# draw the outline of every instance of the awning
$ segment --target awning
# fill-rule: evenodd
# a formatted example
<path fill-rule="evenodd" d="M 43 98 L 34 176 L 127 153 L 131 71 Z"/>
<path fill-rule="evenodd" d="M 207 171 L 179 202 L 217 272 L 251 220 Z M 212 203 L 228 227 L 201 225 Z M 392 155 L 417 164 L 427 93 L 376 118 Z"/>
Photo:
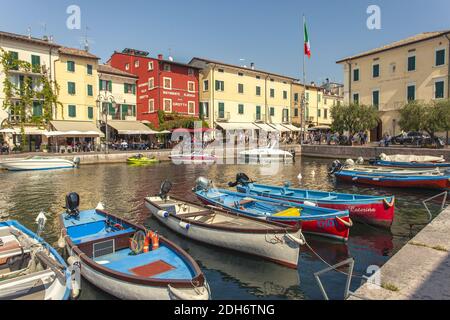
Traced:
<path fill-rule="evenodd" d="M 37 127 L 24 127 L 24 131 L 25 135 L 45 135 L 49 132 L 48 131 L 41 129 L 40 129 Z M 14 127 L 13 129 L 9 128 L 2 129 L 1 128 L 0 133 L 14 134 L 18 135 L 22 134 L 21 128 L 19 127 Z"/>
<path fill-rule="evenodd" d="M 277 131 L 282 132 L 288 132 L 292 131 L 281 124 L 271 124 L 271 126 L 273 126 Z"/>
<path fill-rule="evenodd" d="M 258 128 L 258 129 L 262 130 L 266 132 L 277 132 L 278 130 L 271 126 L 265 123 L 255 123 L 255 124 Z"/>
<path fill-rule="evenodd" d="M 225 130 L 258 130 L 259 128 L 255 125 L 252 123 L 247 122 L 243 123 L 233 123 L 226 122 L 222 123 L 216 123 L 217 125 L 218 126 Z"/>
<path fill-rule="evenodd" d="M 297 127 L 291 124 L 284 124 L 282 125 L 292 131 L 297 132 L 303 131 L 302 128 Z"/>
<path fill-rule="evenodd" d="M 51 124 L 55 130 L 46 134 L 48 136 L 55 136 L 76 137 L 104 137 L 104 134 L 97 128 L 93 122 L 81 121 L 50 121 Z"/>
<path fill-rule="evenodd" d="M 148 127 L 144 124 L 140 122 L 136 121 L 108 121 L 108 126 L 110 126 L 114 129 L 117 130 L 119 135 L 151 135 L 159 133 L 159 132 L 153 130 Z"/>

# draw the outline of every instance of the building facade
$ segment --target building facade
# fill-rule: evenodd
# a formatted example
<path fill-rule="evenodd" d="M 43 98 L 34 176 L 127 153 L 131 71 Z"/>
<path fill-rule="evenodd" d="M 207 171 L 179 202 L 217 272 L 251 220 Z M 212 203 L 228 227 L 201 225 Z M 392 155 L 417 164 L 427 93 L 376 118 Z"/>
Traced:
<path fill-rule="evenodd" d="M 255 69 L 253 65 L 249 68 L 200 58 L 193 58 L 189 64 L 201 69 L 199 80 L 200 89 L 200 116 L 207 121 L 211 127 L 221 126 L 224 130 L 234 127 L 242 129 L 255 129 L 254 125 L 271 124 L 278 125 L 291 123 L 291 116 L 292 84 L 296 79 Z"/>
<path fill-rule="evenodd" d="M 198 90 L 199 70 L 193 66 L 187 65 L 182 63 L 174 62 L 172 58 L 166 60 L 161 54 L 156 58 L 148 57 L 149 53 L 132 49 L 126 49 L 121 52 L 115 52 L 110 59 L 108 63 L 113 67 L 137 76 L 137 120 L 152 123 L 155 127 L 159 127 L 159 122 L 158 111 L 162 111 L 166 114 L 175 114 L 188 117 L 198 118 L 199 114 L 199 94 Z"/>
<path fill-rule="evenodd" d="M 401 130 L 398 123 L 400 117 L 399 110 L 409 101 L 415 100 L 429 102 L 435 100 L 450 98 L 449 82 L 450 36 L 450 31 L 424 33 L 372 50 L 337 61 L 337 63 L 342 65 L 344 70 L 344 99 L 347 104 L 351 102 L 375 106 L 379 111 L 381 121 L 378 127 L 371 132 L 371 141 L 379 141 L 384 133 L 394 135 L 399 134 Z"/>

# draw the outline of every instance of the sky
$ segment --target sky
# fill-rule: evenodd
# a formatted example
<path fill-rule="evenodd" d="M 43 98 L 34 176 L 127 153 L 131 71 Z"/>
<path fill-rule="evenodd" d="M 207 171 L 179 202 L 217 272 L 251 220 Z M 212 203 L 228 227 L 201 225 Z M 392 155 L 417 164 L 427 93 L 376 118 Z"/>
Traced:
<path fill-rule="evenodd" d="M 137 0 L 130 1 L 104 0 L 18 0 L 12 1 L 0 0 L 0 30 L 27 35 L 30 27 L 32 36 L 41 38 L 44 34 L 52 35 L 58 44 L 80 48 L 86 35 L 90 45 L 90 51 L 106 61 L 114 51 L 120 51 L 124 48 L 133 48 L 147 51 L 155 58 L 160 52 L 166 57 L 170 54 L 178 62 L 189 62 L 192 57 L 202 57 L 233 64 L 249 66 L 252 61 L 256 68 L 301 79 L 303 67 L 303 36 L 302 15 L 306 17 L 312 52 L 312 59 L 306 59 L 306 82 L 322 83 L 327 78 L 332 81 L 343 82 L 343 69 L 336 61 L 347 56 L 362 52 L 422 32 L 450 29 L 450 1 L 446 0 L 296 0 L 230 0 L 226 1 L 210 0 L 173 0 L 169 1 Z M 381 30 L 368 30 L 366 22 L 370 15 L 366 12 L 369 5 L 378 5 L 381 11 Z M 79 5 L 81 29 L 69 30 L 65 23 L 70 16 L 65 12 L 70 5 Z"/>

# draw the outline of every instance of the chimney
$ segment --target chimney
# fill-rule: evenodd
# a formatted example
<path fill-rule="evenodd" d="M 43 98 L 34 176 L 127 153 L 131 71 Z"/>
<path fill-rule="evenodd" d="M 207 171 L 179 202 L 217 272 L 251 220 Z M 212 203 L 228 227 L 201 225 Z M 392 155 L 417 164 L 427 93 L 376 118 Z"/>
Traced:
<path fill-rule="evenodd" d="M 250 65 L 251 69 L 254 70 L 255 70 L 255 64 L 252 62 Z"/>
<path fill-rule="evenodd" d="M 43 38 L 44 41 L 48 41 L 48 36 L 46 35 L 44 35 Z"/>
<path fill-rule="evenodd" d="M 158 54 L 158 60 L 163 60 L 163 55 L 162 54 Z"/>

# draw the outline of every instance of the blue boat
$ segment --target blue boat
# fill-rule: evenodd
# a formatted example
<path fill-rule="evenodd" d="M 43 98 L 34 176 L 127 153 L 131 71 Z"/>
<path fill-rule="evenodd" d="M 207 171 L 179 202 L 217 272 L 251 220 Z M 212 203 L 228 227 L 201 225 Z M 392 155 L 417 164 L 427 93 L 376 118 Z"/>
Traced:
<path fill-rule="evenodd" d="M 450 163 L 446 162 L 435 162 L 437 163 L 431 162 L 403 162 L 385 161 L 377 159 L 373 159 L 368 162 L 372 165 L 387 167 L 413 168 L 450 168 Z"/>
<path fill-rule="evenodd" d="M 204 276 L 197 263 L 182 249 L 163 237 L 152 231 L 117 216 L 105 212 L 100 206 L 96 209 L 79 211 L 79 197 L 75 192 L 66 196 L 66 212 L 60 215 L 60 220 L 63 227 L 62 236 L 69 253 L 71 261 L 78 261 L 81 265 L 81 275 L 101 289 L 120 299 L 143 300 L 205 300 L 210 298 L 209 287 Z"/>
<path fill-rule="evenodd" d="M 49 245 L 40 237 L 16 221 L 7 221 L 5 222 L 0 222 L 0 300 L 69 300 L 71 292 L 71 274 L 66 263 L 56 250 Z"/>
<path fill-rule="evenodd" d="M 239 192 L 235 192 L 223 189 L 210 188 L 205 186 L 205 179 L 199 178 L 194 191 L 197 197 L 203 202 L 210 205 L 228 210 L 234 213 L 260 218 L 268 221 L 272 221 L 290 225 L 301 224 L 303 232 L 345 241 L 349 238 L 349 230 L 352 224 L 347 210 L 340 211 L 302 204 L 253 195 L 250 196 Z"/>

